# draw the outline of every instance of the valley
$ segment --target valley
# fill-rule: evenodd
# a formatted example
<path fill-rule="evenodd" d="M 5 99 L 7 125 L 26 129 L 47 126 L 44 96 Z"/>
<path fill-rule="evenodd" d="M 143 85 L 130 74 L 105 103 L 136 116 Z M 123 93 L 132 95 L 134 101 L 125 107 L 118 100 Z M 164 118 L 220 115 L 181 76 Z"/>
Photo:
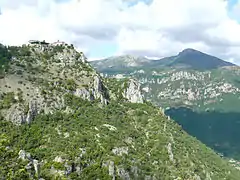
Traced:
<path fill-rule="evenodd" d="M 136 64 L 132 66 L 121 68 L 122 56 L 120 59 L 116 58 L 113 62 L 109 59 L 105 60 L 91 62 L 93 66 L 101 72 L 103 77 L 113 77 L 119 79 L 130 78 L 128 77 L 136 78 L 141 84 L 142 91 L 146 99 L 152 102 L 156 105 L 163 108 L 166 114 L 172 118 L 182 126 L 184 130 L 212 148 L 230 158 L 240 159 L 240 145 L 238 141 L 240 125 L 240 74 L 240 69 L 238 66 L 229 64 L 222 66 L 223 62 L 219 60 L 220 64 L 212 68 L 212 62 L 209 66 L 205 61 L 205 71 L 203 68 L 191 67 L 188 63 L 191 57 L 194 62 L 207 58 L 210 62 L 213 56 L 206 55 L 206 53 L 201 58 L 198 51 L 194 52 L 193 49 L 188 56 L 187 52 L 190 50 L 179 53 L 175 58 L 174 62 L 172 57 L 158 60 L 143 60 L 144 64 Z M 127 61 L 138 61 L 142 57 L 132 57 L 126 56 L 125 65 Z M 179 59 L 185 63 L 180 66 L 178 64 Z M 172 65 L 167 64 L 166 61 L 171 61 Z M 184 62 L 185 57 L 188 61 Z M 217 59 L 214 56 L 213 61 Z M 113 65 L 116 61 L 118 64 Z M 104 61 L 106 64 L 102 64 Z"/>

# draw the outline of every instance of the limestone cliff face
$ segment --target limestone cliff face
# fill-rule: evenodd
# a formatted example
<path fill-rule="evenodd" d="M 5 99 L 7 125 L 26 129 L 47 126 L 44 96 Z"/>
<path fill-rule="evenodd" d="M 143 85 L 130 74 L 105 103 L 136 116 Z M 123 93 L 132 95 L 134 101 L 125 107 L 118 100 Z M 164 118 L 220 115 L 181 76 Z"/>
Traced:
<path fill-rule="evenodd" d="M 103 105 L 107 105 L 111 99 L 108 91 L 108 87 L 104 84 L 103 78 L 91 67 L 83 53 L 77 52 L 73 47 L 68 45 L 56 46 L 50 44 L 48 45 L 36 45 L 17 47 L 14 51 L 15 53 L 9 71 L 4 77 L 0 79 L 0 105 L 3 104 L 3 108 L 0 108 L 0 112 L 6 119 L 19 125 L 25 123 L 31 123 L 34 118 L 40 113 L 50 114 L 57 110 L 69 110 L 64 100 L 64 96 L 69 93 L 90 101 L 97 101 Z M 143 97 L 140 89 L 140 85 L 135 79 L 130 79 L 130 80 L 122 84 L 121 90 L 122 97 L 128 101 L 134 103 L 143 103 Z"/>
<path fill-rule="evenodd" d="M 15 53 L 12 58 L 12 62 L 10 66 L 9 71 L 4 77 L 0 79 L 0 114 L 5 117 L 5 119 L 9 120 L 17 124 L 29 123 L 41 112 L 46 114 L 54 112 L 56 110 L 64 110 L 68 108 L 65 104 L 64 99 L 65 94 L 69 94 L 69 93 L 90 101 L 97 100 L 103 105 L 105 105 L 109 103 L 108 91 L 103 82 L 101 77 L 90 65 L 82 52 L 77 52 L 74 47 L 67 44 L 57 46 L 49 44 L 47 45 L 24 45 L 21 47 L 14 47 L 14 51 Z M 3 104 L 3 108 L 1 108 L 1 104 Z"/>
<path fill-rule="evenodd" d="M 91 82 L 88 84 L 89 88 L 77 88 L 75 92 L 73 93 L 78 97 L 80 97 L 87 100 L 91 101 L 99 99 L 103 105 L 107 105 L 109 100 L 107 89 L 104 85 L 102 80 L 101 80 L 100 76 L 96 75 L 95 75 L 93 79 L 93 82 Z"/>
<path fill-rule="evenodd" d="M 126 89 L 124 90 L 123 94 L 124 98 L 125 98 L 131 102 L 134 103 L 143 103 L 143 96 L 141 92 L 140 85 L 140 84 L 137 80 L 133 79 L 130 79 L 128 83 L 128 85 Z"/>
<path fill-rule="evenodd" d="M 19 105 L 13 105 L 6 113 L 8 121 L 9 120 L 19 125 L 24 123 L 28 123 L 29 124 L 34 119 L 41 109 L 38 107 L 37 102 L 38 101 L 30 101 L 28 106 L 27 109 L 27 110 L 22 108 L 22 106 L 18 104 Z"/>

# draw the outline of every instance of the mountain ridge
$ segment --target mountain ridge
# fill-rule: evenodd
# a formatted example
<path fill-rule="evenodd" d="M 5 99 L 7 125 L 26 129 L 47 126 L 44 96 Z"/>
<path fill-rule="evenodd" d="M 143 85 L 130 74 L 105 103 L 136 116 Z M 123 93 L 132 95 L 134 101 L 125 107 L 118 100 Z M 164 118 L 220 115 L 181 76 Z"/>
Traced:
<path fill-rule="evenodd" d="M 161 109 L 144 100 L 141 95 L 140 86 L 136 80 L 107 78 L 103 78 L 91 67 L 83 53 L 77 52 L 72 45 L 54 46 L 50 44 L 44 44 L 24 45 L 20 47 L 7 47 L 11 55 L 7 66 L 2 67 L 2 76 L 0 80 L 0 125 L 0 177 L 4 179 L 107 179 L 146 179 L 150 180 L 163 179 L 189 179 L 196 180 L 203 179 L 214 180 L 224 179 L 239 180 L 240 172 L 233 168 L 213 151 L 185 132 L 176 123 L 166 116 Z"/>
<path fill-rule="evenodd" d="M 221 67 L 233 66 L 237 66 L 238 65 L 228 62 L 216 57 L 191 48 L 187 48 L 177 54 L 178 55 L 166 57 L 156 60 L 154 60 L 147 58 L 139 56 L 133 56 L 127 55 L 110 57 L 102 60 L 92 61 L 91 60 L 91 64 L 99 69 L 101 68 L 101 70 L 106 69 L 109 67 L 116 69 L 121 66 L 122 67 L 130 68 L 134 67 L 143 68 L 161 68 L 165 67 L 186 68 L 198 69 L 200 70 L 215 69 Z M 126 64 L 126 61 L 132 62 L 131 61 L 136 65 L 133 66 Z M 108 67 L 101 67 L 101 64 L 108 65 Z"/>
<path fill-rule="evenodd" d="M 180 52 L 175 58 L 175 63 L 178 64 L 185 64 L 190 65 L 191 68 L 198 69 L 212 69 L 225 66 L 236 66 L 235 64 L 225 61 L 221 60 L 221 59 L 216 57 L 202 52 L 194 49 L 189 48 Z"/>

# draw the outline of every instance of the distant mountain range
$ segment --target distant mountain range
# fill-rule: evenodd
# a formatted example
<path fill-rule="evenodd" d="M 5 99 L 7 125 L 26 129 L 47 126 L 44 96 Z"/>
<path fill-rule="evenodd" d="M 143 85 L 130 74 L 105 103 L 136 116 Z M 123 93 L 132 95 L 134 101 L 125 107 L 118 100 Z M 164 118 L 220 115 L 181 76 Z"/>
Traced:
<path fill-rule="evenodd" d="M 236 66 L 235 64 L 228 62 L 225 61 L 218 58 L 201 52 L 196 50 L 192 49 L 189 48 L 184 50 L 177 55 L 163 58 L 158 60 L 154 60 L 143 57 L 133 56 L 129 55 L 112 57 L 98 61 L 95 61 L 91 62 L 93 66 L 102 71 L 111 69 L 114 70 L 121 70 L 121 68 L 125 68 L 130 69 L 139 67 L 140 68 L 161 68 L 165 67 L 170 68 L 168 67 L 181 68 L 187 68 L 199 70 L 215 69 L 220 67 L 229 66 Z"/>
<path fill-rule="evenodd" d="M 186 66 L 187 67 L 195 69 L 201 69 L 205 70 L 208 69 L 212 69 L 221 67 L 226 66 L 236 66 L 236 65 L 229 62 L 227 62 L 215 57 L 201 52 L 193 49 L 186 49 L 181 52 L 178 55 L 162 59 L 161 60 L 166 62 L 165 64 L 170 67 Z"/>
<path fill-rule="evenodd" d="M 229 157 L 240 159 L 240 143 L 237 138 L 240 134 L 240 70 L 239 66 L 193 49 L 186 49 L 175 56 L 168 57 L 158 60 L 152 60 L 142 57 L 127 56 L 113 57 L 102 60 L 90 62 L 92 65 L 106 77 L 115 77 L 119 78 L 132 77 L 136 78 L 141 84 L 142 90 L 146 99 L 165 109 L 165 113 L 169 115 L 181 125 L 186 131 L 217 151 Z"/>

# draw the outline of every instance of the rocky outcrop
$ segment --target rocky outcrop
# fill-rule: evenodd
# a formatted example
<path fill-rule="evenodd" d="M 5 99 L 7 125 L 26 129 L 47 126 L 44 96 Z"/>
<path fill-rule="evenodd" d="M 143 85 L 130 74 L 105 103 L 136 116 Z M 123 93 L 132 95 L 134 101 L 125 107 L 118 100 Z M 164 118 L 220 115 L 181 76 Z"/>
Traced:
<path fill-rule="evenodd" d="M 107 89 L 104 85 L 100 77 L 101 76 L 96 75 L 95 77 L 94 75 L 93 84 L 92 91 L 94 99 L 100 99 L 102 104 L 106 105 L 106 103 L 107 105 L 109 100 L 108 95 Z"/>
<path fill-rule="evenodd" d="M 87 59 L 85 55 L 81 52 L 80 51 L 80 56 L 78 60 L 82 61 L 83 63 L 87 63 Z"/>
<path fill-rule="evenodd" d="M 124 168 L 120 168 L 120 166 L 117 170 L 117 173 L 120 178 L 124 180 L 130 180 L 130 176 L 128 170 L 127 172 Z"/>
<path fill-rule="evenodd" d="M 111 161 L 109 163 L 109 175 L 112 176 L 112 180 L 115 180 L 115 172 L 114 163 L 115 162 Z"/>
<path fill-rule="evenodd" d="M 116 148 L 112 149 L 112 151 L 115 155 L 120 156 L 122 156 L 124 154 L 128 154 L 128 147 L 114 147 Z"/>
<path fill-rule="evenodd" d="M 20 109 L 20 107 L 18 105 L 14 106 L 16 105 L 12 106 L 6 113 L 5 111 L 6 117 L 6 119 L 11 121 L 12 122 L 17 125 L 20 125 L 24 123 L 25 121 L 26 123 L 26 116 L 23 111 L 24 110 Z"/>
<path fill-rule="evenodd" d="M 38 113 L 39 112 L 38 109 L 37 102 L 35 101 L 30 101 L 29 105 L 29 109 L 27 113 L 25 122 L 29 124 L 30 122 L 31 124 L 31 122 Z"/>
<path fill-rule="evenodd" d="M 168 142 L 167 149 L 169 156 L 170 161 L 175 162 L 174 160 L 174 156 L 172 150 L 172 145 L 173 144 L 169 143 Z"/>
<path fill-rule="evenodd" d="M 25 167 L 27 171 L 29 171 L 32 177 L 37 176 L 39 179 L 40 169 L 40 162 L 39 164 L 38 160 L 32 158 L 30 154 L 30 153 L 25 152 L 24 150 L 20 150 L 19 153 L 19 159 L 21 159 L 23 161 L 28 161 L 28 163 Z M 31 173 L 32 170 L 34 170 L 34 173 Z"/>
<path fill-rule="evenodd" d="M 108 170 L 109 173 L 108 173 L 110 177 L 111 175 L 112 179 L 113 180 L 117 179 L 116 178 L 116 169 L 115 164 L 113 161 L 107 160 L 109 161 L 103 162 L 102 166 L 109 169 Z"/>
<path fill-rule="evenodd" d="M 90 101 L 97 100 L 99 99 L 101 102 L 101 104 L 107 105 L 109 101 L 108 93 L 107 89 L 104 85 L 100 77 L 101 76 L 96 75 L 93 77 L 93 81 L 89 83 L 88 88 L 77 88 L 73 95 L 75 95 L 82 98 Z"/>
<path fill-rule="evenodd" d="M 128 85 L 123 94 L 124 98 L 125 98 L 131 102 L 134 103 L 143 103 L 143 96 L 140 89 L 140 84 L 137 80 L 133 79 L 130 79 L 128 83 Z"/>
<path fill-rule="evenodd" d="M 14 123 L 15 124 L 20 125 L 25 123 L 30 124 L 37 115 L 42 111 L 47 114 L 54 112 L 57 109 L 64 109 L 65 107 L 64 99 L 63 97 L 65 92 L 57 94 L 53 93 L 51 97 L 49 96 L 45 96 L 45 98 L 42 97 L 33 92 L 32 96 L 33 97 L 24 99 L 24 103 L 20 103 L 14 104 L 8 109 L 5 109 L 3 114 L 5 115 L 6 119 Z M 107 105 L 109 101 L 108 92 L 101 79 L 98 75 L 94 75 L 89 83 L 86 87 L 78 88 L 75 90 L 74 95 L 90 101 L 99 100 L 103 105 Z"/>
<path fill-rule="evenodd" d="M 109 160 L 109 161 L 104 162 L 102 165 L 104 167 L 108 168 L 109 176 L 113 177 L 112 178 L 112 180 L 114 180 L 118 178 L 116 177 L 120 177 L 120 179 L 125 180 L 130 180 L 130 176 L 129 174 L 130 172 L 129 172 L 122 167 L 120 166 L 116 166 L 114 162 Z M 138 176 L 134 173 L 134 171 L 132 171 L 135 167 L 131 167 L 131 174 L 132 172 L 135 176 L 136 175 L 135 178 L 136 177 Z"/>
<path fill-rule="evenodd" d="M 27 124 L 31 123 L 31 122 L 40 111 L 40 110 L 37 105 L 37 101 L 30 101 L 28 105 L 24 108 L 18 104 L 14 105 L 9 109 L 8 108 L 6 115 L 7 113 L 7 119 L 14 123 L 14 124 L 21 125 L 19 124 L 29 123 Z"/>
<path fill-rule="evenodd" d="M 84 88 L 77 88 L 74 93 L 75 96 L 80 97 L 86 100 L 90 100 L 90 101 L 94 100 L 94 98 L 88 89 Z"/>
<path fill-rule="evenodd" d="M 87 61 L 87 59 L 83 53 L 76 51 L 72 45 L 65 44 L 57 45 L 49 43 L 43 45 L 39 44 L 33 44 L 28 46 L 18 47 L 18 51 L 28 52 L 28 55 L 18 55 L 13 58 L 11 66 L 12 72 L 6 75 L 4 78 L 0 79 L 0 107 L 6 93 L 13 93 L 15 97 L 12 98 L 12 102 L 6 100 L 8 106 L 0 108 L 0 114 L 7 120 L 11 121 L 15 124 L 31 123 L 40 112 L 44 112 L 46 114 L 50 114 L 57 110 L 62 110 L 67 109 L 65 105 L 64 98 L 65 94 L 73 94 L 86 100 L 93 101 L 99 101 L 103 105 L 107 105 L 109 101 L 108 91 L 103 82 L 101 77 L 91 66 Z M 15 71 L 22 71 L 19 75 Z"/>

